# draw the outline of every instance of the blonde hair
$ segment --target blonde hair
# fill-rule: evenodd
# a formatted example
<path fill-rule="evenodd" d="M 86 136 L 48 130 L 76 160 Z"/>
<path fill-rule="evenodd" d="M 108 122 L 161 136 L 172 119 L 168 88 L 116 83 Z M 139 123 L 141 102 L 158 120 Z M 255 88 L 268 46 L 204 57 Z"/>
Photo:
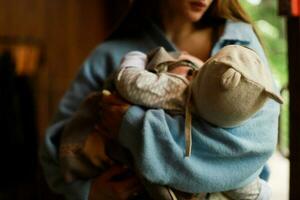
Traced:
<path fill-rule="evenodd" d="M 214 0 L 211 6 L 210 14 L 208 10 L 208 15 L 210 15 L 210 17 L 226 19 L 229 19 L 235 21 L 241 21 L 252 24 L 251 20 L 249 16 L 244 10 L 240 4 L 238 0 Z"/>
<path fill-rule="evenodd" d="M 250 17 L 243 8 L 239 2 L 239 0 L 213 0 L 212 4 L 198 23 L 199 25 L 206 26 L 212 26 L 216 28 L 217 30 L 220 29 L 220 25 L 224 23 L 226 19 L 227 20 L 231 20 L 237 22 L 239 21 L 247 23 L 251 25 L 254 31 L 260 42 L 261 43 L 262 43 L 261 39 L 257 31 L 253 22 Z"/>

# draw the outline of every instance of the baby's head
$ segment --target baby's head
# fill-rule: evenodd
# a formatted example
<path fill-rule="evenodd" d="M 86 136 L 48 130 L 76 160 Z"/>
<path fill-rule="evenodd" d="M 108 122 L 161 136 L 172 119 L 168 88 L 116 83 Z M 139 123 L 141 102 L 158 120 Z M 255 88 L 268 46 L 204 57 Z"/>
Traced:
<path fill-rule="evenodd" d="M 156 73 L 167 72 L 172 73 L 186 77 L 189 80 L 191 80 L 193 76 L 193 71 L 198 70 L 200 69 L 203 64 L 203 62 L 199 59 L 185 52 L 173 52 L 169 53 L 162 47 L 160 47 L 153 50 L 153 51 L 148 54 L 148 61 L 149 61 L 146 67 L 147 70 L 158 72 Z"/>
<path fill-rule="evenodd" d="M 282 104 L 282 98 L 276 94 L 272 77 L 270 71 L 263 63 L 257 54 L 251 49 L 237 45 L 229 45 L 220 50 L 217 54 L 209 59 L 204 65 L 191 82 L 192 99 L 195 111 L 199 116 L 211 123 L 221 127 L 232 127 L 240 124 L 249 118 L 261 108 L 268 99 L 272 99 Z"/>
<path fill-rule="evenodd" d="M 190 82 L 192 80 L 195 73 L 193 72 L 199 70 L 203 65 L 204 64 L 203 61 L 202 61 L 196 57 L 189 54 L 185 52 L 182 52 L 178 57 L 173 65 L 170 65 L 168 68 L 168 72 L 183 76 L 187 78 Z"/>

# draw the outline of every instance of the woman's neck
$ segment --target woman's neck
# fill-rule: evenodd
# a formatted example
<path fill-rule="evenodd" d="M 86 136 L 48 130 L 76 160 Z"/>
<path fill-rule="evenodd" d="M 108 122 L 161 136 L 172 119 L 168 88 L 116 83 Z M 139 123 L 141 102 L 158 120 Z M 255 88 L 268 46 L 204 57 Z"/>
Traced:
<path fill-rule="evenodd" d="M 162 23 L 167 38 L 176 45 L 177 48 L 183 51 L 186 51 L 204 61 L 209 58 L 212 47 L 212 37 L 213 31 L 212 27 L 208 27 L 200 29 L 196 28 L 195 24 L 191 21 L 185 20 L 180 15 L 174 18 L 174 14 L 173 16 L 169 18 L 165 15 L 162 19 L 163 19 Z"/>
<path fill-rule="evenodd" d="M 181 15 L 176 12 L 177 11 L 170 8 L 169 12 L 164 12 L 163 6 L 164 7 L 169 7 L 169 6 L 162 3 L 160 6 L 160 14 L 162 25 L 164 29 L 166 35 L 169 40 L 175 43 L 177 43 L 177 41 L 187 37 L 188 36 L 195 30 L 194 25 L 194 23 L 186 18 L 186 17 Z"/>
<path fill-rule="evenodd" d="M 196 30 L 193 23 L 190 21 L 186 20 L 179 16 L 175 17 L 174 16 L 172 17 L 165 16 L 163 19 L 163 24 L 165 32 L 166 35 L 168 39 L 176 44 L 177 43 L 188 37 L 196 31 Z"/>

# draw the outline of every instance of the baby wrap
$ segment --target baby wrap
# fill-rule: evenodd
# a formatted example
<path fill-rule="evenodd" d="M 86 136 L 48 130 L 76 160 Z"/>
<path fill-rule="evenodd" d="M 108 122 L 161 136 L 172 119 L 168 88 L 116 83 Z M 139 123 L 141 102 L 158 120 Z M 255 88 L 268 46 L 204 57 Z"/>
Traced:
<path fill-rule="evenodd" d="M 94 157 L 92 157 L 90 152 L 94 153 L 94 151 L 89 151 L 89 150 L 92 146 L 86 144 L 90 144 L 91 143 L 84 142 L 83 149 L 81 152 L 76 150 L 75 154 L 72 156 L 72 160 L 73 159 L 71 164 L 75 166 L 80 167 L 76 173 L 82 175 L 78 177 L 84 178 L 91 177 L 92 177 L 99 173 L 107 167 L 106 163 L 109 163 L 109 159 L 105 158 L 105 154 L 104 149 L 101 149 L 102 154 L 104 154 L 96 158 L 102 158 L 100 159 L 90 159 Z M 167 188 L 159 187 L 158 185 L 154 185 L 155 190 L 154 194 L 163 193 L 169 194 L 168 190 L 169 191 L 173 191 Z M 156 74 L 143 70 L 143 68 L 142 67 L 138 68 L 133 67 L 128 69 L 134 70 L 132 69 L 139 71 L 147 72 L 150 74 L 155 75 Z M 182 88 L 183 93 L 187 92 L 186 88 L 188 87 L 188 82 L 184 85 L 179 82 L 178 83 L 183 89 Z M 78 163 L 74 163 L 74 160 L 74 159 L 76 155 L 79 159 L 83 156 L 89 159 L 84 159 L 82 163 L 77 161 L 79 160 L 77 159 L 75 161 Z M 161 92 L 162 97 L 167 97 L 162 95 L 166 91 L 161 88 L 153 87 L 153 85 L 150 86 L 155 89 L 159 89 L 156 91 Z M 87 139 L 82 141 L 90 141 L 88 138 L 92 138 L 93 141 L 95 141 L 95 137 L 91 137 L 94 136 L 96 135 L 92 133 L 88 134 Z M 137 62 L 135 62 L 135 66 L 136 65 L 142 66 L 146 59 L 141 59 Z M 169 73 L 160 73 L 163 74 L 168 74 L 172 77 L 173 77 L 177 78 L 174 80 L 185 80 L 187 79 L 182 79 L 181 76 L 176 76 L 178 75 L 173 76 Z M 166 64 L 166 66 L 168 66 L 173 63 L 171 62 L 167 64 L 165 62 L 154 66 L 160 66 L 159 70 L 163 70 L 163 65 L 159 65 L 162 64 Z M 254 185 L 257 187 L 254 192 L 256 196 L 257 194 L 258 196 L 260 188 L 259 185 Z M 185 106 L 185 99 L 181 100 L 182 104 L 183 103 L 181 107 L 181 111 L 184 111 Z M 140 79 L 141 83 L 150 84 L 144 78 Z M 174 85 L 174 82 L 161 82 L 164 84 Z M 123 70 L 121 76 L 126 75 L 127 70 Z M 103 146 L 101 139 L 100 140 L 98 140 L 102 143 L 98 143 L 98 148 L 100 144 L 102 148 Z M 106 162 L 97 162 L 104 160 L 103 158 L 108 161 Z M 179 88 L 171 88 L 173 91 Z M 232 191 L 232 194 L 236 194 L 236 191 Z M 95 168 L 89 168 L 93 166 L 98 166 Z M 140 85 L 141 89 L 142 87 L 143 89 L 144 85 Z M 83 139 L 83 134 L 78 134 L 82 137 Z M 141 55 L 137 54 L 134 54 L 137 56 L 141 56 L 142 54 Z M 143 99 L 141 95 L 137 98 L 141 98 Z M 249 193 L 247 192 L 241 195 L 244 195 Z M 69 176 L 66 177 L 70 177 L 69 173 L 64 175 L 69 175 Z M 89 147 L 89 149 L 85 150 L 87 149 L 84 147 Z M 158 79 L 153 79 L 154 82 Z M 92 121 L 88 120 L 89 124 Z M 77 156 L 76 152 L 80 153 Z M 160 61 L 162 60 L 160 59 L 156 59 Z M 97 144 L 93 145 L 97 147 Z M 88 164 L 91 162 L 92 165 Z M 246 188 L 249 189 L 248 185 Z M 142 74 L 138 74 L 139 76 Z M 167 76 L 164 78 L 168 78 Z M 96 162 L 92 162 L 95 160 Z M 166 79 L 161 79 L 164 80 Z M 87 171 L 82 171 L 85 170 Z"/>
<path fill-rule="evenodd" d="M 93 93 L 83 102 L 73 119 L 64 131 L 60 152 L 60 157 L 62 172 L 66 181 L 70 183 L 78 179 L 85 179 L 95 177 L 110 167 L 114 161 L 133 165 L 129 152 L 119 145 L 117 141 L 106 141 L 100 132 L 93 131 L 95 122 L 100 119 L 98 113 L 101 108 L 101 99 L 103 95 L 110 96 L 111 94 L 105 90 L 103 93 Z M 140 177 L 149 194 L 153 199 L 170 200 L 205 200 L 206 193 L 195 194 L 183 192 L 172 188 L 147 181 L 144 177 Z M 269 190 L 268 185 L 262 186 L 261 182 L 258 178 L 250 184 L 240 188 L 219 193 L 211 193 L 210 200 L 244 199 L 257 200 L 261 190 Z M 124 105 L 122 109 L 126 110 L 128 106 Z"/>

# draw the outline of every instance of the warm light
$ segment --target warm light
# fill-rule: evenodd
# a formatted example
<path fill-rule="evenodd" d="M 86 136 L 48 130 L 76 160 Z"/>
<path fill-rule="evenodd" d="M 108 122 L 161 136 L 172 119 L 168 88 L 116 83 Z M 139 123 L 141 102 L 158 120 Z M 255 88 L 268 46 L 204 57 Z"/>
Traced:
<path fill-rule="evenodd" d="M 277 28 L 268 22 L 264 20 L 260 20 L 256 22 L 257 27 L 259 28 L 262 33 L 269 37 L 274 38 L 272 39 L 277 39 L 279 36 L 279 32 L 278 28 Z"/>
<path fill-rule="evenodd" d="M 40 50 L 38 47 L 26 45 L 19 45 L 14 47 L 12 52 L 14 57 L 16 68 L 16 73 L 19 75 L 25 75 L 32 76 L 37 70 L 39 64 L 40 54 Z"/>
<path fill-rule="evenodd" d="M 259 5 L 261 2 L 261 0 L 247 0 L 250 4 L 255 5 Z"/>

